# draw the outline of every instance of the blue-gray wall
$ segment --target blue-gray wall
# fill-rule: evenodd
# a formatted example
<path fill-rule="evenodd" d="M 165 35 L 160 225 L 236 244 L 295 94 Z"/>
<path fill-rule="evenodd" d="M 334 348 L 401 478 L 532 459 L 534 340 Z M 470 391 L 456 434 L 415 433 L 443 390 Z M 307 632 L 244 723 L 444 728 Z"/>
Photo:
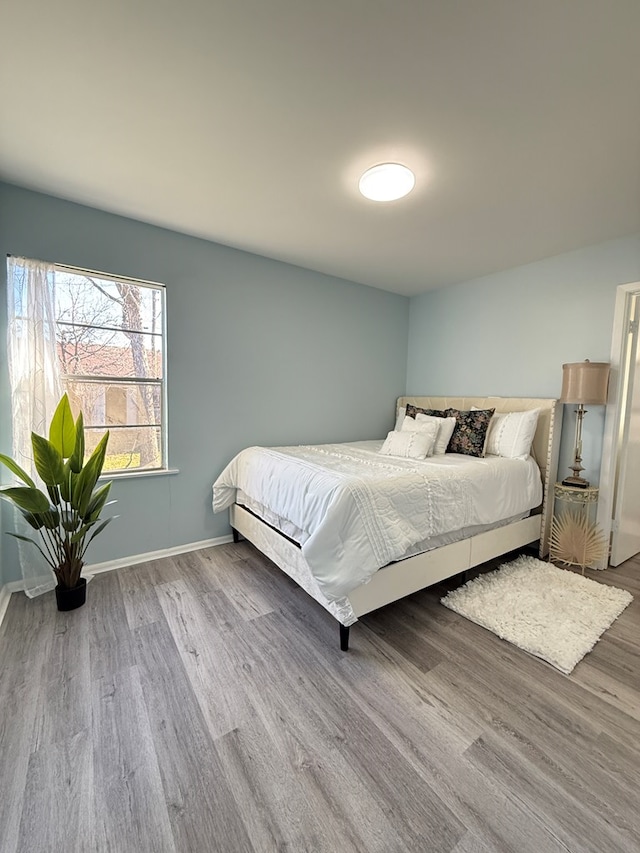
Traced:
<path fill-rule="evenodd" d="M 228 532 L 226 519 L 210 512 L 211 482 L 234 453 L 246 445 L 333 441 L 381 436 L 392 426 L 394 398 L 402 394 L 493 394 L 515 396 L 558 396 L 561 385 L 561 366 L 564 361 L 609 360 L 616 285 L 640 280 L 640 236 L 616 240 L 416 297 L 411 300 L 0 183 L 0 251 L 162 282 L 167 284 L 170 466 L 180 468 L 179 475 L 121 481 L 114 486 L 121 518 L 92 544 L 91 562 L 99 562 L 212 538 Z M 584 453 L 587 475 L 597 482 L 604 411 L 594 407 L 585 420 Z M 4 347 L 0 346 L 0 450 L 10 452 L 10 412 Z M 0 556 L 0 582 L 18 578 L 12 541 L 4 536 Z M 0 263 L 0 341 L 6 332 L 6 269 Z M 562 465 L 566 464 L 571 451 L 573 416 L 567 406 Z"/>
<path fill-rule="evenodd" d="M 538 397 L 558 397 L 561 391 L 563 363 L 585 360 L 609 362 L 616 291 L 618 285 L 640 280 L 640 235 L 607 242 L 415 297 L 411 300 L 407 387 L 409 394 L 489 395 Z M 584 421 L 584 462 L 587 477 L 598 483 L 605 407 L 592 407 Z M 574 433 L 574 407 L 565 406 L 561 466 L 570 462 Z"/>
<path fill-rule="evenodd" d="M 226 514 L 214 516 L 211 509 L 211 483 L 234 453 L 247 445 L 342 441 L 379 437 L 393 426 L 394 400 L 405 392 L 409 299 L 0 183 L 0 253 L 30 257 L 166 283 L 167 287 L 169 464 L 181 471 L 176 475 L 121 480 L 113 486 L 120 517 L 91 545 L 90 562 L 100 562 L 212 538 L 229 532 Z M 10 452 L 10 408 L 5 347 L 0 345 L 0 450 Z M 5 582 L 19 577 L 12 540 L 3 535 L 2 569 Z M 6 266 L 0 263 L 0 341 L 6 336 Z"/>

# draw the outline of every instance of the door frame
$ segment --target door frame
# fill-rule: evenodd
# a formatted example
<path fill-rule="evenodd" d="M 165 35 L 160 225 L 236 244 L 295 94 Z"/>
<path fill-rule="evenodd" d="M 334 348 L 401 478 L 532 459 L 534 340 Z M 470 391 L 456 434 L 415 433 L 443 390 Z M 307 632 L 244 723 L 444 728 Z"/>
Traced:
<path fill-rule="evenodd" d="M 597 516 L 597 521 L 606 539 L 610 544 L 613 527 L 613 512 L 618 479 L 618 458 L 623 446 L 621 432 L 623 414 L 628 400 L 628 391 L 627 372 L 623 368 L 626 353 L 632 298 L 635 294 L 640 295 L 640 282 L 634 282 L 617 286 L 610 361 L 611 369 L 606 410 L 600 476 L 600 486 Z M 607 557 L 598 568 L 607 568 L 609 562 Z"/>

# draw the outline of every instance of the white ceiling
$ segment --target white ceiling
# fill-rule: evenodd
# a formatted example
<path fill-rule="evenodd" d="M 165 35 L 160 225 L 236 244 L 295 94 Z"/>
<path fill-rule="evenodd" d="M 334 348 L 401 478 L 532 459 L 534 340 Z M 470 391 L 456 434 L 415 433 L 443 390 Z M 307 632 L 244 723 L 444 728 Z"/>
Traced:
<path fill-rule="evenodd" d="M 411 295 L 640 230 L 640 0 L 218 0 L 4 0 L 0 16 L 3 46 L 0 52 L 0 178 L 20 185 L 384 289 Z M 365 201 L 357 192 L 358 175 L 367 167 L 383 160 L 403 161 L 417 173 L 416 190 L 404 200 L 383 204 Z"/>

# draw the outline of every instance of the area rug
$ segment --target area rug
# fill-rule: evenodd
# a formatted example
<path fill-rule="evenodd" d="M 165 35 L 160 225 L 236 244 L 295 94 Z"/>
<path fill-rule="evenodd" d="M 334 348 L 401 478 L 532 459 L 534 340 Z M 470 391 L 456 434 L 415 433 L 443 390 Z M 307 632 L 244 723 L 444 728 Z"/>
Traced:
<path fill-rule="evenodd" d="M 578 662 L 591 650 L 602 635 L 633 599 L 630 593 L 589 579 L 571 571 L 561 569 L 533 557 L 521 556 L 512 562 L 470 581 L 442 598 L 442 604 L 524 650 L 548 662 L 565 674 L 570 674 Z"/>

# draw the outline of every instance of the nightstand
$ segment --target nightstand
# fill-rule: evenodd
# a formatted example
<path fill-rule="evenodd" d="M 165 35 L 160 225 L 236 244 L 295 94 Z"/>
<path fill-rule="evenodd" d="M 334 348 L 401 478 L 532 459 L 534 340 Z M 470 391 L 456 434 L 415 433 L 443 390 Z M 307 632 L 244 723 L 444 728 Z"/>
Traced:
<path fill-rule="evenodd" d="M 584 569 L 599 563 L 608 556 L 608 544 L 601 530 L 596 523 L 596 514 L 599 489 L 593 486 L 585 488 L 567 486 L 557 482 L 554 487 L 554 503 L 549 555 L 550 559 L 571 566 L 579 566 L 584 574 Z"/>

